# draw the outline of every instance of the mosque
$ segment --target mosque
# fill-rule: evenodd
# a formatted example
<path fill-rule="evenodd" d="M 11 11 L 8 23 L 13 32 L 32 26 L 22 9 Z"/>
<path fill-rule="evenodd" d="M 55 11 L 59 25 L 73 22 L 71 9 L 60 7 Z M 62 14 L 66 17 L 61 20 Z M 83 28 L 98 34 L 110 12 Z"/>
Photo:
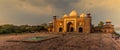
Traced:
<path fill-rule="evenodd" d="M 79 16 L 75 10 L 72 10 L 69 15 L 66 14 L 62 16 L 64 17 L 57 19 L 57 16 L 53 16 L 53 21 L 49 23 L 48 30 L 50 32 L 74 32 L 87 33 L 92 33 L 90 32 L 95 31 L 92 27 L 92 18 L 90 13 L 87 14 L 83 13 L 80 15 Z M 111 23 L 111 21 L 106 21 L 106 26 L 105 24 L 103 29 L 100 30 L 103 32 L 113 32 L 114 31 L 114 27 Z"/>

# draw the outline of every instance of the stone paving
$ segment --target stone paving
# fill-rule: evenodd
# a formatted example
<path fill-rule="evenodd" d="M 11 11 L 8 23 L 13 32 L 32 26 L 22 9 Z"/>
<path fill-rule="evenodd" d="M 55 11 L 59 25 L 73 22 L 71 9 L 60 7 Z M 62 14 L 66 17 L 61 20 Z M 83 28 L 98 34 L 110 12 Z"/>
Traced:
<path fill-rule="evenodd" d="M 85 34 L 87 33 L 68 33 L 64 35 L 60 35 L 59 37 L 52 39 L 47 40 L 43 42 L 33 43 L 18 42 L 9 42 L 13 44 L 11 45 L 6 46 L 2 46 L 1 45 L 0 50 L 120 50 L 120 47 L 113 41 L 115 40 L 112 40 L 111 36 L 109 34 L 97 33 Z"/>

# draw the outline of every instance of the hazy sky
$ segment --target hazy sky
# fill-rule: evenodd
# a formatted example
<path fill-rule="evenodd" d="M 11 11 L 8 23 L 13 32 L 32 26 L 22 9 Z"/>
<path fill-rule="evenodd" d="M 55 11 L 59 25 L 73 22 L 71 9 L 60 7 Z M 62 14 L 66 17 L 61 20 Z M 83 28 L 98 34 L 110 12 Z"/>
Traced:
<path fill-rule="evenodd" d="M 93 24 L 97 24 L 100 21 L 104 21 L 108 19 L 110 19 L 115 26 L 119 26 L 120 28 L 120 0 L 0 0 L 0 24 L 15 24 L 19 25 L 26 24 L 30 24 L 35 25 L 43 23 L 48 23 L 51 19 L 52 21 L 52 16 L 55 15 L 59 17 L 59 18 L 63 16 L 64 13 L 69 14 L 69 12 L 73 9 L 75 9 L 78 13 L 79 16 L 82 12 L 87 13 L 91 13 L 92 15 L 92 17 L 93 21 L 92 19 Z"/>

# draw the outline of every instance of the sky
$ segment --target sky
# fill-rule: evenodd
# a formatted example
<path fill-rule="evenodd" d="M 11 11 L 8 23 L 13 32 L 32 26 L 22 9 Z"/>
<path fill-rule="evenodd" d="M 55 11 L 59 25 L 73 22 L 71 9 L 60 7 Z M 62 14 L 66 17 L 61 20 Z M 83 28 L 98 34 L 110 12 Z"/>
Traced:
<path fill-rule="evenodd" d="M 73 9 L 77 11 L 79 16 L 82 13 L 91 13 L 92 19 L 92 23 L 96 25 L 100 22 L 98 21 L 103 21 L 105 22 L 106 20 L 110 20 L 113 22 L 111 23 L 115 25 L 115 27 L 120 27 L 120 13 L 119 15 L 120 11 L 120 0 L 0 0 L 0 25 L 7 24 L 23 25 L 26 24 L 34 25 L 38 25 L 44 23 L 48 23 L 52 20 L 52 16 L 56 15 L 59 19 L 60 18 L 65 14 L 69 14 Z"/>

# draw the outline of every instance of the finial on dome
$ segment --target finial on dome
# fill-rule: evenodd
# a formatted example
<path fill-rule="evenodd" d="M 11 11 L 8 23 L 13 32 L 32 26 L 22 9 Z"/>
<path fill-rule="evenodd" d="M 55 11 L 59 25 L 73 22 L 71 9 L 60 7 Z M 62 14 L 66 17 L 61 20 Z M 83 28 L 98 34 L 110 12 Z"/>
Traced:
<path fill-rule="evenodd" d="M 68 15 L 71 16 L 77 17 L 77 12 L 75 10 L 71 10 L 73 11 Z"/>

